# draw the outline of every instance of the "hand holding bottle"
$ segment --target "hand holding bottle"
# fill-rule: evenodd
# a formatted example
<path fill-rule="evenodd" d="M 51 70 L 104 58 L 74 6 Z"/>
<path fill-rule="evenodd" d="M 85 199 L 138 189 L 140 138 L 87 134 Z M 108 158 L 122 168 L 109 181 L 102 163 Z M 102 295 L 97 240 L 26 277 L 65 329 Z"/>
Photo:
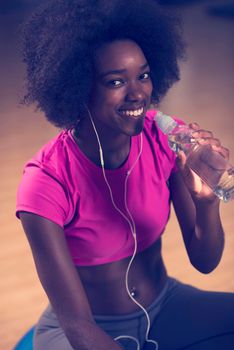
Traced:
<path fill-rule="evenodd" d="M 219 161 L 219 172 L 216 177 L 216 181 L 225 170 L 226 164 L 229 159 L 229 153 L 228 149 L 223 147 L 218 139 L 213 136 L 212 132 L 205 130 L 201 129 L 197 123 L 192 123 L 188 125 L 191 130 L 192 141 L 201 146 L 200 148 L 200 152 L 197 152 L 196 157 L 187 157 L 183 150 L 178 150 L 177 164 L 180 169 L 181 173 L 186 184 L 189 189 L 193 195 L 200 199 L 208 199 L 210 202 L 218 198 L 211 189 L 192 169 L 193 166 L 196 167 L 197 171 L 202 167 L 203 168 L 199 170 L 204 174 L 206 170 L 204 167 L 207 166 L 207 172 L 210 172 L 210 166 L 212 169 L 214 162 L 217 167 L 217 153 L 223 157 L 223 162 L 219 159 L 221 159 L 218 155 Z M 192 160 L 193 164 L 190 164 Z"/>
<path fill-rule="evenodd" d="M 155 116 L 155 120 L 162 132 L 168 136 L 169 147 L 179 155 L 184 178 L 191 191 L 202 196 L 208 196 L 212 199 L 211 191 L 218 197 L 226 202 L 234 198 L 234 167 L 232 167 L 228 160 L 229 154 L 228 150 L 221 145 L 219 140 L 213 137 L 213 134 L 209 131 L 203 130 L 195 123 L 188 125 L 179 125 L 173 118 L 158 111 Z M 201 180 L 198 180 L 195 174 L 199 176 Z"/>

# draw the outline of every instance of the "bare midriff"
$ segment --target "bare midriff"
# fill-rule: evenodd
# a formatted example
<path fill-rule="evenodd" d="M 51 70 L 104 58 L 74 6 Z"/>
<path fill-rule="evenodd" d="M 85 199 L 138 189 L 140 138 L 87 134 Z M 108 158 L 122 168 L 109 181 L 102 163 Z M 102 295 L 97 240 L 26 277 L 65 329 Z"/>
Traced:
<path fill-rule="evenodd" d="M 131 299 L 126 291 L 125 280 L 126 271 L 131 257 L 116 262 L 95 266 L 82 266 L 77 267 L 81 279 L 87 295 L 92 311 L 94 315 L 120 315 L 130 313 L 140 309 Z M 147 249 L 137 254 L 131 266 L 129 274 L 129 288 L 135 299 L 145 307 L 151 304 L 159 294 L 165 285 L 167 279 L 167 275 L 161 254 L 161 238 Z"/>

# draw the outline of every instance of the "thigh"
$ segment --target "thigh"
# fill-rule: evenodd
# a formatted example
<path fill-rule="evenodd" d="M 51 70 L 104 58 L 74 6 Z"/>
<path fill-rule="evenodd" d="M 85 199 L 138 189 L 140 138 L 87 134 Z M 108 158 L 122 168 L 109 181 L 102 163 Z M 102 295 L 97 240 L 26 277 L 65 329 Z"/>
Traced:
<path fill-rule="evenodd" d="M 175 350 L 179 349 L 204 350 L 232 349 L 234 338 L 234 293 L 210 292 L 200 290 L 191 286 L 175 282 L 168 292 L 162 304 L 160 312 L 155 318 L 152 324 L 150 334 L 150 338 L 154 339 L 158 342 L 160 350 Z M 145 343 L 144 350 L 152 348 Z"/>

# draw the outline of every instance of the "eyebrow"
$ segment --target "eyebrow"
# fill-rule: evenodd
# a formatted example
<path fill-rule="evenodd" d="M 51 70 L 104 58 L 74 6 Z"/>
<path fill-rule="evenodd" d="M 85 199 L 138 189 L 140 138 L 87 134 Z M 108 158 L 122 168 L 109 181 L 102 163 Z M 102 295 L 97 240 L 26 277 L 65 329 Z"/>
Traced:
<path fill-rule="evenodd" d="M 115 74 L 122 74 L 126 72 L 128 70 L 124 69 L 121 69 L 117 70 L 111 70 L 106 72 L 100 73 L 100 75 L 99 76 L 103 78 L 104 77 L 108 75 Z M 144 70 L 145 68 L 149 67 L 149 65 L 147 62 L 145 63 L 141 66 L 140 65 L 140 70 Z"/>

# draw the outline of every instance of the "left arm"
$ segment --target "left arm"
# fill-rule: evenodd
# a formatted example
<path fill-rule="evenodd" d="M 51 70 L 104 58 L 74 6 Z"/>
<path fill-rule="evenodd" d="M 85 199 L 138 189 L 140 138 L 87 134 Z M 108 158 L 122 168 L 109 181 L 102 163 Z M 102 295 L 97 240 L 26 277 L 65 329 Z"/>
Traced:
<path fill-rule="evenodd" d="M 202 182 L 198 176 L 194 172 L 190 170 L 186 164 L 186 156 L 182 151 L 179 155 L 177 163 L 180 171 L 171 175 L 170 180 L 170 187 L 171 195 L 174 207 L 181 229 L 184 241 L 189 258 L 193 266 L 202 273 L 208 273 L 215 269 L 221 259 L 224 247 L 224 234 L 221 222 L 219 210 L 220 200 L 216 197 L 208 186 Z M 224 157 L 228 159 L 228 150 L 221 146 L 219 140 L 215 139 L 210 131 L 200 130 L 198 124 L 191 124 L 190 127 L 194 129 L 195 137 L 199 138 L 199 143 L 204 143 L 208 144 L 212 147 Z"/>

